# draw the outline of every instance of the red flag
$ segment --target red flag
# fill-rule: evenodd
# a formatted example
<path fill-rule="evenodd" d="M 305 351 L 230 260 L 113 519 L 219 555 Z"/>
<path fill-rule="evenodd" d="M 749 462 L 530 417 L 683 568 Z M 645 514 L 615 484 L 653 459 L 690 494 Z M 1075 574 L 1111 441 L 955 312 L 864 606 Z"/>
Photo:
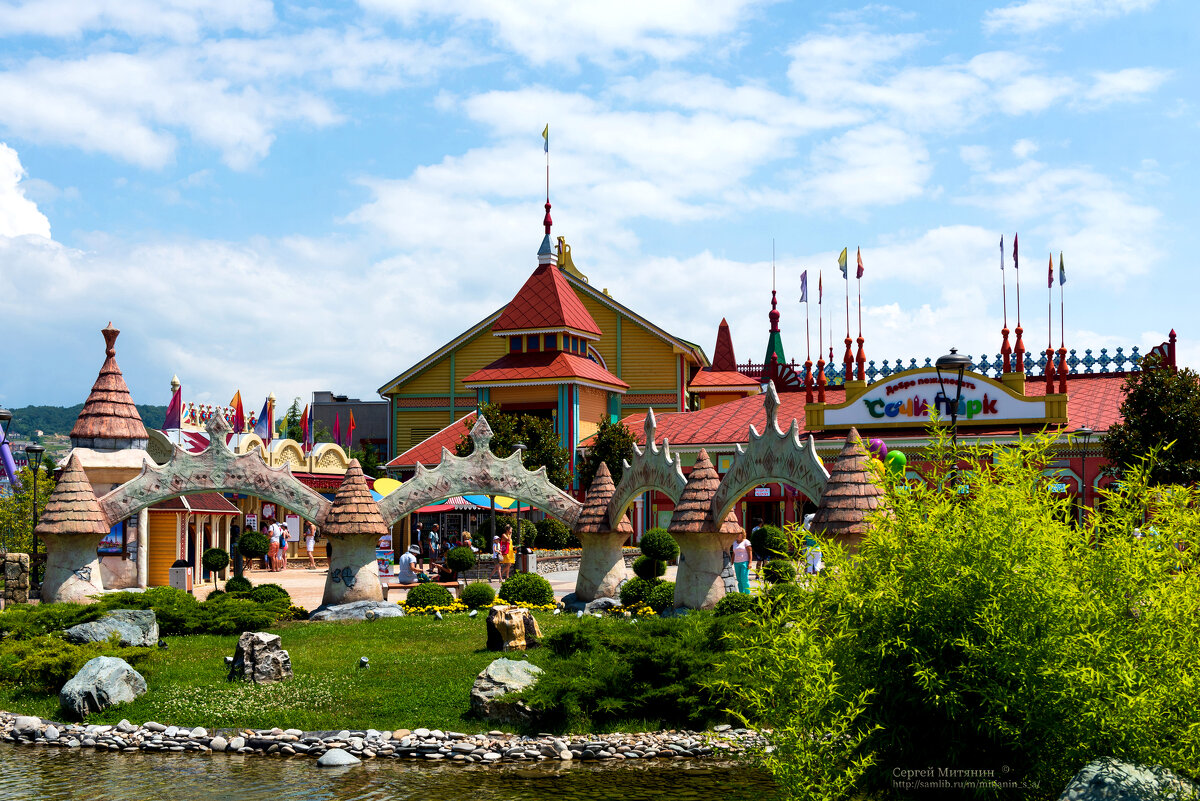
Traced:
<path fill-rule="evenodd" d="M 179 429 L 182 425 L 182 402 L 181 387 L 174 392 L 166 413 L 163 429 L 166 430 Z"/>
<path fill-rule="evenodd" d="M 309 412 L 307 404 L 304 409 L 300 423 L 302 432 L 302 441 L 305 447 L 307 446 L 308 440 L 308 433 L 309 429 L 308 420 L 308 414 Z"/>
<path fill-rule="evenodd" d="M 860 280 L 863 276 L 864 272 L 864 268 L 861 256 L 861 248 L 858 248 L 857 253 L 857 270 L 856 277 Z"/>
<path fill-rule="evenodd" d="M 1052 288 L 1054 284 L 1054 267 L 1052 253 L 1049 258 L 1048 275 L 1048 282 L 1047 284 L 1048 288 Z"/>
<path fill-rule="evenodd" d="M 1013 254 L 1014 270 L 1019 269 L 1018 252 L 1018 235 L 1014 232 L 1013 247 Z"/>
<path fill-rule="evenodd" d="M 333 433 L 333 437 L 336 444 L 341 445 L 341 436 L 340 413 L 335 413 L 335 420 Z"/>
<path fill-rule="evenodd" d="M 231 421 L 234 433 L 242 433 L 245 428 L 245 419 L 242 402 L 239 389 L 235 394 L 229 405 L 233 408 L 233 420 Z"/>
<path fill-rule="evenodd" d="M 353 411 L 351 408 L 349 415 L 347 438 L 347 448 L 353 448 L 353 438 L 356 425 Z"/>

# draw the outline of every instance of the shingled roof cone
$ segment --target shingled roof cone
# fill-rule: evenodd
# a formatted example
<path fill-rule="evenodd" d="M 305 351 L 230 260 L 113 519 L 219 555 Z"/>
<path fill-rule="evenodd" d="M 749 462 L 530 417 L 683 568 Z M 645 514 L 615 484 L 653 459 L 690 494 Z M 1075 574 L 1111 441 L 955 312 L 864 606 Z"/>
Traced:
<path fill-rule="evenodd" d="M 80 447 L 103 451 L 113 451 L 129 449 L 145 449 L 148 443 L 148 435 L 115 359 L 115 342 L 120 332 L 109 323 L 101 332 L 106 344 L 106 358 L 90 393 L 70 433 L 72 447 Z"/>
<path fill-rule="evenodd" d="M 576 599 L 585 602 L 601 597 L 616 597 L 621 583 L 627 577 L 622 546 L 635 531 L 626 516 L 621 513 L 615 532 L 609 524 L 609 507 L 616 489 L 607 464 L 601 461 L 586 496 L 584 506 L 574 530 L 582 545 L 582 551 L 575 593 Z"/>
<path fill-rule="evenodd" d="M 47 560 L 41 593 L 43 602 L 69 601 L 86 602 L 103 590 L 97 551 L 100 540 L 110 532 L 111 527 L 99 504 L 77 455 L 73 453 L 40 518 L 35 532 L 46 544 Z"/>
<path fill-rule="evenodd" d="M 811 530 L 824 533 L 826 537 L 836 538 L 851 550 L 856 550 L 871 529 L 868 516 L 877 509 L 886 506 L 886 494 L 870 464 L 871 457 L 856 429 L 851 428 L 846 438 L 845 445 L 830 467 L 830 476 L 811 524 Z"/>
<path fill-rule="evenodd" d="M 726 570 L 727 552 L 741 528 L 733 511 L 729 512 L 718 527 L 712 516 L 712 501 L 721 480 L 706 451 L 702 449 L 689 475 L 684 489 L 677 503 L 668 528 L 681 547 L 675 589 L 675 608 L 710 609 L 726 594 L 726 571 L 732 579 L 732 567 Z"/>
<path fill-rule="evenodd" d="M 323 605 L 340 604 L 364 600 L 383 600 L 375 552 L 379 538 L 387 535 L 389 530 L 368 487 L 357 459 L 351 461 L 344 479 L 322 524 L 322 533 L 332 540 L 330 564 L 323 597 Z"/>

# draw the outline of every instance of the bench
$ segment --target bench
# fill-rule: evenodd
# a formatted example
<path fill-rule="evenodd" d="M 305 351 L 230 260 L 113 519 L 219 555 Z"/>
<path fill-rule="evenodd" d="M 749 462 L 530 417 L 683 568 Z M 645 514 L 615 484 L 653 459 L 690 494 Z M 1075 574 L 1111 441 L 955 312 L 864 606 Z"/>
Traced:
<path fill-rule="evenodd" d="M 381 582 L 382 593 L 386 601 L 390 590 L 396 589 L 410 590 L 421 585 L 418 583 L 408 583 L 386 582 Z M 449 590 L 456 599 L 461 598 L 461 584 L 457 581 L 452 582 L 426 582 L 441 586 Z"/>

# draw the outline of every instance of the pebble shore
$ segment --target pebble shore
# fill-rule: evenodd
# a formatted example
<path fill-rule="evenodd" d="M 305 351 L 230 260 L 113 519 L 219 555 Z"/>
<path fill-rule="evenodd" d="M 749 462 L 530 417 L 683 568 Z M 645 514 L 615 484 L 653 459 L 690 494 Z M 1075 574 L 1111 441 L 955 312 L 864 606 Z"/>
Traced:
<path fill-rule="evenodd" d="M 138 727 L 125 719 L 115 725 L 65 724 L 0 711 L 0 739 L 10 743 L 64 748 L 90 748 L 100 751 L 139 752 L 221 752 L 254 755 L 318 758 L 327 752 L 338 748 L 360 759 L 399 759 L 474 764 L 494 764 L 536 761 L 587 761 L 657 759 L 729 759 L 750 749 L 766 747 L 766 740 L 754 731 L 719 726 L 711 732 L 671 731 L 648 733 L 556 737 L 551 735 L 523 736 L 494 731 L 476 735 L 425 729 L 385 731 L 355 730 L 304 732 L 297 729 L 219 730 L 211 733 L 200 727 L 190 729 L 149 721 Z"/>

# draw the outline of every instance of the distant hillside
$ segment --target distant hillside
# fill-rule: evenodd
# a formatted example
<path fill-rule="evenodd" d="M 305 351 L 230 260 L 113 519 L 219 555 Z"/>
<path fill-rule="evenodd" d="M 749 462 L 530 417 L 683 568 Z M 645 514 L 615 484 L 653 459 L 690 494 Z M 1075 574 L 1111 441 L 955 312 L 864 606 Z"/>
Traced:
<path fill-rule="evenodd" d="M 36 430 L 41 430 L 47 435 L 68 435 L 84 405 L 80 403 L 69 407 L 45 406 L 29 406 L 11 410 L 13 415 L 11 426 L 13 436 L 31 437 Z M 142 405 L 137 403 L 136 407 L 147 428 L 161 428 L 165 420 L 166 406 Z"/>

